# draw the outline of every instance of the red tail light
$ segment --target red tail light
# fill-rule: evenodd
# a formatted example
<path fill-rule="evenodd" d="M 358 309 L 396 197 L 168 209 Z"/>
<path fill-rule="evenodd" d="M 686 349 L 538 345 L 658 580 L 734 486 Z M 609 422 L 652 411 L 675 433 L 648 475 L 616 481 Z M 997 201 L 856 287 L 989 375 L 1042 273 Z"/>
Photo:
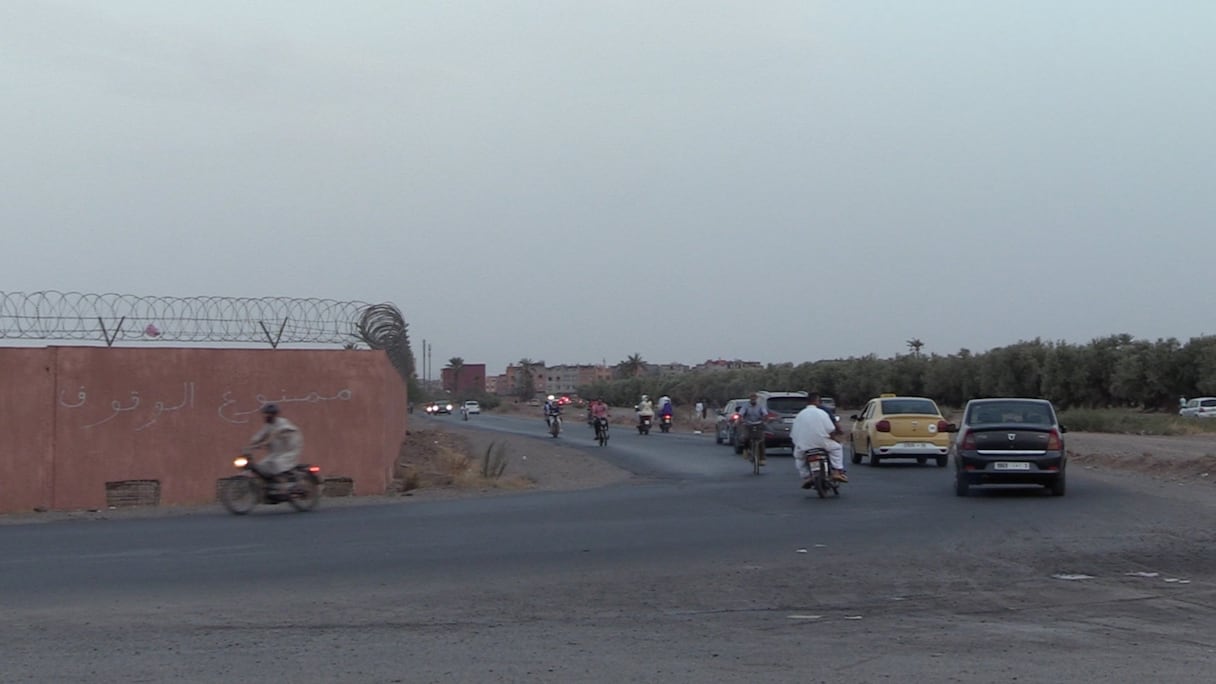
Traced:
<path fill-rule="evenodd" d="M 946 432 L 949 428 L 949 423 L 944 420 L 939 420 L 937 424 L 937 428 L 938 432 Z"/>
<path fill-rule="evenodd" d="M 741 414 L 735 413 L 731 415 L 731 421 L 734 422 L 738 420 Z"/>
<path fill-rule="evenodd" d="M 964 434 L 960 449 L 965 450 L 976 450 L 976 442 L 974 434 L 969 431 Z"/>
<path fill-rule="evenodd" d="M 320 469 L 319 466 L 313 465 L 308 467 L 308 471 L 315 474 L 315 473 L 319 473 Z"/>
<path fill-rule="evenodd" d="M 886 419 L 878 421 L 875 425 L 875 429 L 880 432 L 891 432 L 891 423 Z"/>
<path fill-rule="evenodd" d="M 1051 451 L 1059 451 L 1062 447 L 1060 436 L 1057 430 L 1053 428 L 1048 432 L 1048 440 L 1046 450 Z"/>

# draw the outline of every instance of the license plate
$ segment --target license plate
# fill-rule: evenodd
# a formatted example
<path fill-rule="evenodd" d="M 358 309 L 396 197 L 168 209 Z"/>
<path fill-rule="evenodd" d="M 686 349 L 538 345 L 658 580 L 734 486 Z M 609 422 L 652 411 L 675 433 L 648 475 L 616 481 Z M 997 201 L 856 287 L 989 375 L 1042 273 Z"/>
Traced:
<path fill-rule="evenodd" d="M 1030 463 L 1024 462 L 994 462 L 994 470 L 1030 470 Z"/>
<path fill-rule="evenodd" d="M 910 443 L 902 443 L 900 446 L 903 448 L 926 448 L 932 445 L 925 443 L 913 442 Z"/>

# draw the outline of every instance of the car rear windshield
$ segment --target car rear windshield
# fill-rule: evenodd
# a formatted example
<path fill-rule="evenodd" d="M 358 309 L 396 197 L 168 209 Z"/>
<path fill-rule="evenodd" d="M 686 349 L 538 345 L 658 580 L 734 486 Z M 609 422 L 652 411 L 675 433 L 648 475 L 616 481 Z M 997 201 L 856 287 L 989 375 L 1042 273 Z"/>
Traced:
<path fill-rule="evenodd" d="M 796 396 L 794 397 L 768 397 L 765 402 L 767 410 L 776 413 L 783 413 L 794 414 L 799 412 L 808 405 L 807 398 Z"/>
<path fill-rule="evenodd" d="M 1021 423 L 1040 425 L 1052 425 L 1054 421 L 1050 406 L 1041 402 L 1024 402 L 1010 401 L 1008 402 L 985 402 L 981 404 L 974 405 L 966 417 L 966 424 Z"/>
<path fill-rule="evenodd" d="M 902 414 L 928 414 L 935 415 L 939 413 L 937 406 L 931 400 L 925 399 L 886 399 L 881 401 L 882 411 L 883 415 Z"/>

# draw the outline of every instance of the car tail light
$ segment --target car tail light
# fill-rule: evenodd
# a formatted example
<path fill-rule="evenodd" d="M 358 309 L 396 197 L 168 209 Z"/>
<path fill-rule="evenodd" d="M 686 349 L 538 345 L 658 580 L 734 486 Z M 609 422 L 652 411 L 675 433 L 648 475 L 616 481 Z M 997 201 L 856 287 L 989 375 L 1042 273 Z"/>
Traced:
<path fill-rule="evenodd" d="M 731 421 L 734 422 L 738 421 L 740 417 L 740 414 L 736 413 L 734 413 L 731 417 Z"/>
<path fill-rule="evenodd" d="M 960 449 L 965 450 L 976 450 L 976 442 L 974 434 L 969 431 L 965 433 L 960 446 Z"/>
<path fill-rule="evenodd" d="M 937 424 L 937 428 L 938 432 L 944 432 L 948 431 L 949 427 L 949 423 L 944 420 L 939 420 Z"/>
<path fill-rule="evenodd" d="M 320 470 L 319 466 L 313 465 L 308 467 L 308 471 L 315 474 L 320 472 Z"/>
<path fill-rule="evenodd" d="M 1051 451 L 1056 451 L 1060 450 L 1062 446 L 1059 432 L 1053 428 L 1048 432 L 1048 440 L 1046 450 Z"/>
<path fill-rule="evenodd" d="M 884 419 L 879 421 L 875 425 L 875 429 L 880 432 L 891 432 L 891 425 L 890 421 Z"/>

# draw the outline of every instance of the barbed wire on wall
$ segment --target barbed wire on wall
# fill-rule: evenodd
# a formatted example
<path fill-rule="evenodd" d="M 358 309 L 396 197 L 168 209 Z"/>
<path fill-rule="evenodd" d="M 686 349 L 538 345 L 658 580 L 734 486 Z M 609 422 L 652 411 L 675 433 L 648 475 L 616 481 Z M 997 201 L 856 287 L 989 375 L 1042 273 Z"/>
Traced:
<path fill-rule="evenodd" d="M 267 343 L 276 348 L 283 344 L 336 344 L 351 345 L 361 342 L 374 347 L 377 340 L 391 349 L 395 337 L 405 338 L 405 323 L 393 304 L 372 305 L 362 302 L 312 298 L 267 297 L 247 298 L 209 296 L 189 297 L 169 297 L 49 291 L 25 292 L 0 292 L 0 339 L 66 340 L 102 340 L 110 347 L 117 341 L 196 343 Z M 371 338 L 362 337 L 364 331 L 375 331 Z M 384 312 L 395 312 L 396 318 L 390 315 L 385 323 Z M 379 325 L 368 325 L 367 321 L 380 321 Z"/>

